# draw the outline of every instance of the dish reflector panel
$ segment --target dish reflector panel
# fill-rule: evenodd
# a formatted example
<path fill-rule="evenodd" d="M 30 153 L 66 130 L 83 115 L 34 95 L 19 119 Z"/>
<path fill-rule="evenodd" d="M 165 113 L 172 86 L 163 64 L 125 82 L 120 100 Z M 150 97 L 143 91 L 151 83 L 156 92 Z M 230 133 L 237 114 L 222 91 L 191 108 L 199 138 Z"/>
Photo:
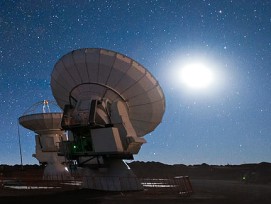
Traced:
<path fill-rule="evenodd" d="M 123 100 L 127 106 L 131 122 L 138 136 L 142 136 L 154 130 L 161 121 L 165 110 L 165 100 L 163 92 L 157 81 L 148 70 L 132 59 L 119 53 L 113 51 L 102 49 L 88 48 L 73 51 L 63 56 L 55 65 L 51 77 L 51 86 L 53 94 L 59 106 L 63 109 L 65 105 L 70 103 L 71 98 L 76 100 L 106 99 L 112 102 Z"/>
<path fill-rule="evenodd" d="M 33 114 L 21 116 L 19 119 L 19 123 L 24 127 L 26 128 L 34 131 L 37 132 L 45 130 L 61 130 L 61 125 L 62 113 L 36 113 L 38 114 Z"/>

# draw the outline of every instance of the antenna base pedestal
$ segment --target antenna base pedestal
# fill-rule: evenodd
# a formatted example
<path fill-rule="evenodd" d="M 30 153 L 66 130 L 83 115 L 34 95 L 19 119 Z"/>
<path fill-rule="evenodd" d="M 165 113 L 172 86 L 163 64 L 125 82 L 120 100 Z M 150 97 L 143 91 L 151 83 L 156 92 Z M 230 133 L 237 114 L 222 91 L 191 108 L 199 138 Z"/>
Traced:
<path fill-rule="evenodd" d="M 138 191 L 143 190 L 143 187 L 140 181 L 126 163 L 125 163 L 121 160 L 115 159 L 117 160 L 108 160 L 105 168 L 94 169 L 86 168 L 84 169 L 83 178 L 83 182 L 82 187 L 85 188 L 106 191 Z"/>

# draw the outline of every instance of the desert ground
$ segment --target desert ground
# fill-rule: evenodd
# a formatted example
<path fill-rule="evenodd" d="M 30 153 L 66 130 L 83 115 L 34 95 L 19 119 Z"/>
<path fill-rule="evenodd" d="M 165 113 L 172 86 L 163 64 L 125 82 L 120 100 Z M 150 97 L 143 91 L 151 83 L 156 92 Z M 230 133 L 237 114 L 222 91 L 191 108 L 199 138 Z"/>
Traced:
<path fill-rule="evenodd" d="M 158 204 L 163 203 L 193 203 L 202 203 L 206 204 L 217 203 L 230 203 L 267 204 L 271 203 L 271 164 L 267 163 L 237 165 L 215 166 L 205 164 L 188 166 L 184 165 L 167 165 L 155 162 L 133 162 L 128 164 L 138 177 L 143 178 L 166 178 L 182 176 L 189 176 L 193 189 L 193 193 L 186 195 L 181 194 L 175 189 L 158 189 L 145 187 L 143 191 L 133 192 L 106 192 L 94 190 L 77 188 L 51 189 L 26 189 L 22 190 L 7 188 L 2 184 L 0 191 L 0 203 L 49 203 L 51 202 L 56 203 L 74 203 L 81 202 L 110 204 L 113 203 L 154 203 Z M 21 179 L 37 178 L 42 176 L 43 167 L 35 165 L 24 166 L 23 172 L 20 166 L 13 166 L 1 165 L 0 172 L 2 181 L 12 178 Z"/>

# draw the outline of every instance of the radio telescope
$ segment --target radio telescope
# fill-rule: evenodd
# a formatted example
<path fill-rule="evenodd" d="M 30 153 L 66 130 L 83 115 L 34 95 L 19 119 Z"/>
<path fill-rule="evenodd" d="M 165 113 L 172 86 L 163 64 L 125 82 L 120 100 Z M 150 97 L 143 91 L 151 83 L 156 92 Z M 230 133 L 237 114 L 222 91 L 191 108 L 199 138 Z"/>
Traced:
<path fill-rule="evenodd" d="M 85 172 L 84 183 L 88 183 L 88 187 L 103 190 L 136 190 L 143 189 L 136 177 L 133 173 L 122 160 L 125 159 L 133 159 L 133 155 L 138 153 L 142 145 L 146 142 L 143 136 L 152 131 L 160 124 L 165 110 L 165 100 L 163 92 L 156 79 L 141 65 L 132 59 L 119 53 L 103 49 L 87 48 L 73 51 L 63 56 L 55 65 L 51 75 L 51 88 L 55 99 L 59 107 L 64 110 L 61 125 L 63 129 L 69 132 L 68 141 L 61 143 L 59 155 L 65 155 L 68 160 L 76 160 L 79 166 L 85 167 Z M 101 182 L 91 187 L 90 183 L 94 180 L 89 178 L 99 178 Z"/>
<path fill-rule="evenodd" d="M 19 119 L 19 123 L 24 127 L 35 132 L 36 133 L 35 137 L 36 145 L 36 153 L 32 155 L 42 164 L 46 165 L 43 176 L 44 179 L 59 179 L 68 178 L 70 175 L 66 166 L 65 165 L 65 156 L 58 156 L 58 147 L 60 142 L 67 140 L 66 135 L 64 131 L 61 127 L 62 112 L 51 112 L 49 106 L 49 100 L 45 100 L 35 104 L 28 109 Z M 50 104 L 54 104 L 54 102 L 50 102 Z M 42 105 L 42 112 L 40 111 Z M 36 109 L 39 108 L 39 110 Z"/>

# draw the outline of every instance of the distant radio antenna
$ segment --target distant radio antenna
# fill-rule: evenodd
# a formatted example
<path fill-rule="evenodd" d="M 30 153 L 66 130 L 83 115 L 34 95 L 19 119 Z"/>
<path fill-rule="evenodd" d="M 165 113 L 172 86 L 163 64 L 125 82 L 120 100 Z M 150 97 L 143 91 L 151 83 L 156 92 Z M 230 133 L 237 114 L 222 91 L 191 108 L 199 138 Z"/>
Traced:
<path fill-rule="evenodd" d="M 43 103 L 43 113 L 46 113 L 47 112 L 50 113 L 50 109 L 48 100 L 44 100 Z M 48 111 L 46 111 L 46 110 L 47 110 Z"/>

